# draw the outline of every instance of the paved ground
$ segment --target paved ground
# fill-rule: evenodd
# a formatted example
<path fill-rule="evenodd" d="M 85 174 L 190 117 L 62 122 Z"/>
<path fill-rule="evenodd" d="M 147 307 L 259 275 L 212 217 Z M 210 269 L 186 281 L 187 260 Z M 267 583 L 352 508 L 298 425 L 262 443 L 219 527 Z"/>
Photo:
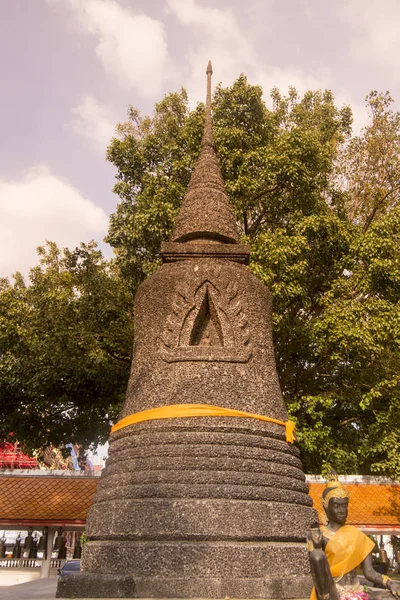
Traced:
<path fill-rule="evenodd" d="M 0 587 L 0 600 L 54 600 L 57 583 L 57 578 L 51 578 L 49 579 L 40 579 L 25 583 L 14 585 L 15 586 Z M 116 600 L 114 599 L 102 599 L 105 600 Z"/>
<path fill-rule="evenodd" d="M 15 585 L 14 586 L 0 587 L 0 600 L 41 600 L 54 599 L 57 582 L 56 578 L 50 578 L 48 579 L 38 579 L 33 581 Z"/>

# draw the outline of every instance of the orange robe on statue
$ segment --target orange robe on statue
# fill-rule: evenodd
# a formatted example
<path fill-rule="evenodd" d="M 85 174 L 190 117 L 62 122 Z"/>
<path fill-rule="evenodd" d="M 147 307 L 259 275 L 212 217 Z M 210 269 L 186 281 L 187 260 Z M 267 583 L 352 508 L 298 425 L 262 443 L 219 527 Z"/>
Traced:
<path fill-rule="evenodd" d="M 374 542 L 362 532 L 353 526 L 349 525 L 343 525 L 333 536 L 326 545 L 325 552 L 331 572 L 333 578 L 341 577 L 358 567 L 372 551 L 374 547 Z M 313 588 L 310 600 L 317 600 L 315 588 Z"/>

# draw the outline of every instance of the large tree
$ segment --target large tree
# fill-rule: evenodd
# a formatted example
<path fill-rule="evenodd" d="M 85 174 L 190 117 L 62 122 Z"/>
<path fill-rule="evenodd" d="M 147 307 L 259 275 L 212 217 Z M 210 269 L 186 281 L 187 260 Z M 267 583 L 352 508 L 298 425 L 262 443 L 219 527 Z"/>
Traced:
<path fill-rule="evenodd" d="M 272 291 L 274 302 L 273 326 L 276 356 L 281 385 L 291 417 L 296 421 L 306 471 L 318 473 L 333 466 L 343 472 L 400 474 L 399 430 L 400 314 L 400 247 L 398 146 L 400 139 L 399 115 L 391 111 L 389 95 L 372 93 L 367 99 L 372 121 L 356 138 L 351 136 L 352 113 L 349 107 L 337 108 L 331 92 L 308 92 L 301 98 L 293 88 L 286 98 L 273 89 L 271 109 L 263 103 L 261 87 L 251 86 L 243 75 L 229 88 L 217 87 L 213 102 L 214 133 L 220 165 L 243 237 L 252 247 L 251 268 Z M 117 262 L 133 288 L 159 264 L 159 243 L 169 235 L 199 149 L 204 117 L 203 105 L 191 111 L 183 89 L 157 104 L 152 118 L 143 118 L 131 108 L 128 122 L 120 126 L 119 135 L 109 147 L 108 158 L 117 167 L 116 193 L 122 198 L 111 220 L 108 240 L 115 249 Z"/>
<path fill-rule="evenodd" d="M 392 111 L 389 95 L 373 93 L 367 99 L 372 121 L 358 136 L 351 137 L 351 109 L 337 107 L 331 92 L 307 92 L 302 98 L 292 89 L 286 98 L 273 89 L 270 109 L 263 103 L 262 90 L 241 76 L 230 88 L 217 87 L 213 101 L 214 134 L 220 165 L 244 241 L 251 245 L 251 269 L 272 291 L 274 302 L 273 324 L 275 351 L 282 390 L 292 419 L 296 421 L 305 469 L 316 474 L 333 466 L 340 472 L 400 474 L 400 212 L 399 115 Z M 18 277 L 12 285 L 5 282 L 0 292 L 0 376 L 7 386 L 0 390 L 0 402 L 8 416 L 1 425 L 38 444 L 93 441 L 105 432 L 122 398 L 128 375 L 132 332 L 132 298 L 140 282 L 158 266 L 160 243 L 169 236 L 198 154 L 204 121 L 203 104 L 190 111 L 185 90 L 168 95 L 156 107 L 152 117 L 142 117 L 133 107 L 109 147 L 108 158 L 117 169 L 115 191 L 121 199 L 111 220 L 107 240 L 115 249 L 115 260 L 108 265 L 92 246 L 61 253 L 52 245 L 44 252 L 42 265 L 33 272 L 28 286 Z M 30 425 L 43 432 L 30 438 Z"/>
<path fill-rule="evenodd" d="M 7 438 L 12 433 L 28 449 L 44 448 L 50 444 L 63 447 L 69 442 L 82 444 L 85 448 L 108 437 L 111 420 L 115 419 L 124 394 L 130 366 L 133 331 L 132 298 L 113 265 L 105 261 L 93 242 L 71 251 L 61 251 L 53 242 L 39 249 L 41 257 L 40 266 L 31 269 L 29 285 L 18 273 L 12 283 L 0 279 L 0 416 L 1 438 Z"/>

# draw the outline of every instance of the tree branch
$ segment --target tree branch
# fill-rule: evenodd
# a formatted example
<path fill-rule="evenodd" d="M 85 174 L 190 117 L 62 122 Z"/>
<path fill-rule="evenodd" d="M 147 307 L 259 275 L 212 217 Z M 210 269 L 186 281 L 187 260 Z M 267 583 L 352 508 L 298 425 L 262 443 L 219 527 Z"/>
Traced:
<path fill-rule="evenodd" d="M 106 348 L 106 352 L 113 358 L 120 362 L 127 363 L 125 364 L 130 364 L 131 362 L 131 358 L 129 357 L 123 357 L 116 354 L 110 350 Z"/>

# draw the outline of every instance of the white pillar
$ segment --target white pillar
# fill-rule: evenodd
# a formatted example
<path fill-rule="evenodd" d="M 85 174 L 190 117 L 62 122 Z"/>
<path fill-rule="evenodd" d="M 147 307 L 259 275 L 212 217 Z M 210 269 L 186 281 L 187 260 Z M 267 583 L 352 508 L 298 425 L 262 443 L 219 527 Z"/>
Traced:
<path fill-rule="evenodd" d="M 47 558 L 43 557 L 41 569 L 40 578 L 48 578 L 50 575 L 50 570 L 51 560 L 53 549 L 54 538 L 57 528 L 53 526 L 48 526 L 47 553 Z"/>

